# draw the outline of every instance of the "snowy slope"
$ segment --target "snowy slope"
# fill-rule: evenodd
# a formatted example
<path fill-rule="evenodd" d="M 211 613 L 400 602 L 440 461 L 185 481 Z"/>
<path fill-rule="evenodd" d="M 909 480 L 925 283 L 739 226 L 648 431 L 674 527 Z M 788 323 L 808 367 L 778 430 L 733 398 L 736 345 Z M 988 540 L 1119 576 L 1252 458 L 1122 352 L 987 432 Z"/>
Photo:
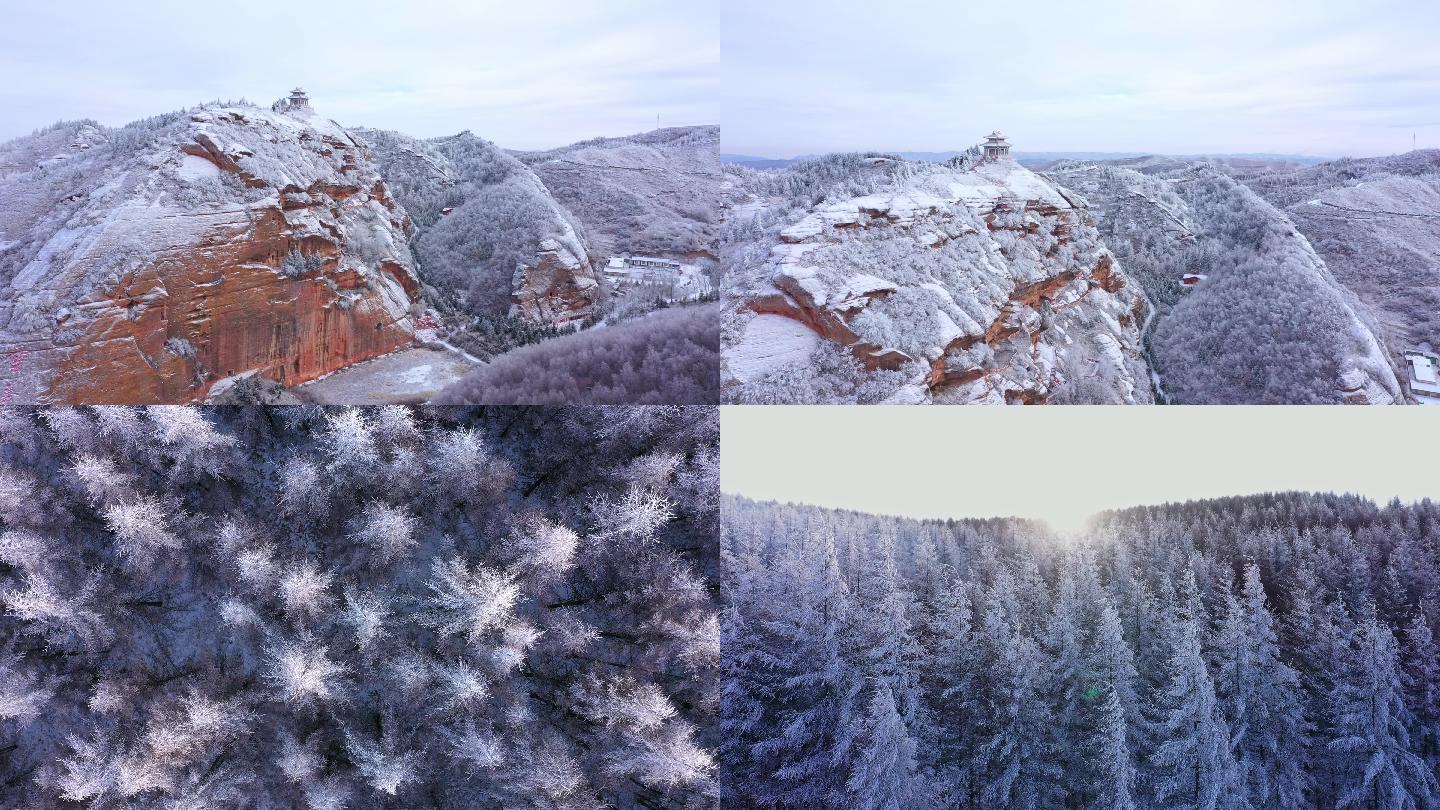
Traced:
<path fill-rule="evenodd" d="M 589 316 L 601 292 L 581 227 L 528 167 L 493 144 L 468 132 L 427 141 L 388 131 L 358 130 L 356 134 L 372 146 L 384 173 L 417 226 L 414 245 L 424 281 L 444 293 L 457 292 L 473 313 L 492 316 L 508 314 L 554 325 L 570 323 Z"/>
<path fill-rule="evenodd" d="M 1148 338 L 1151 362 L 1175 402 L 1196 404 L 1391 403 L 1401 398 L 1400 388 L 1366 307 L 1331 274 L 1331 270 L 1287 216 L 1207 163 L 1161 168 L 1150 165 L 1148 175 L 1109 164 L 1067 163 L 1050 176 L 1089 198 L 1101 232 L 1130 274 L 1144 287 L 1157 311 Z M 1181 287 L 1180 278 L 1188 272 L 1205 276 L 1196 288 Z"/>
<path fill-rule="evenodd" d="M 584 225 L 597 254 L 689 255 L 715 257 L 719 226 L 716 214 L 716 186 L 721 176 L 719 160 L 719 126 L 667 128 L 623 138 L 600 138 L 545 152 L 515 153 L 542 178 L 548 188 Z"/>
<path fill-rule="evenodd" d="M 1335 161 L 1308 168 L 1239 173 L 1235 176 L 1285 212 L 1316 249 L 1334 275 L 1374 313 L 1394 367 L 1404 372 L 1402 353 L 1409 349 L 1440 349 L 1440 150 L 1424 150 L 1387 158 Z"/>
<path fill-rule="evenodd" d="M 1083 201 L 1010 160 L 983 162 L 971 156 L 937 165 L 878 155 L 840 155 L 766 174 L 730 168 L 724 261 L 732 307 L 724 332 L 726 397 L 732 401 L 1057 402 L 1150 402 L 1148 375 L 1140 355 L 1139 323 L 1145 304 L 1100 242 Z M 777 316 L 803 325 L 814 337 L 776 321 Z"/>

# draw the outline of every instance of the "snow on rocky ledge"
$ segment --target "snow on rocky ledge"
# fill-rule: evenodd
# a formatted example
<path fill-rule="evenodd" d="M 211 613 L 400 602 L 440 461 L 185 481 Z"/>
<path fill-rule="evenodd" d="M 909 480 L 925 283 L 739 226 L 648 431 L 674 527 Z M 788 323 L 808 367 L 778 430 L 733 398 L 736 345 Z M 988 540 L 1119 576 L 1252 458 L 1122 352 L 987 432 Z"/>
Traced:
<path fill-rule="evenodd" d="M 768 254 L 747 247 L 726 270 L 733 306 L 725 333 L 723 378 L 730 401 L 766 401 L 778 393 L 767 388 L 821 371 L 817 352 L 827 343 L 845 349 L 858 366 L 860 378 L 848 382 L 855 391 L 868 387 L 865 378 L 885 371 L 878 393 L 871 384 L 866 396 L 893 402 L 1152 402 L 1139 331 L 1145 304 L 1100 240 L 1083 200 L 1008 159 L 939 164 L 868 161 L 860 172 L 894 172 L 889 176 L 862 175 L 875 189 L 866 194 L 828 198 L 789 222 L 781 220 L 759 238 L 770 242 Z M 794 202 L 739 187 L 732 194 L 782 212 Z M 816 388 L 845 388 L 832 380 Z M 799 328 L 811 333 L 811 342 L 802 341 Z"/>

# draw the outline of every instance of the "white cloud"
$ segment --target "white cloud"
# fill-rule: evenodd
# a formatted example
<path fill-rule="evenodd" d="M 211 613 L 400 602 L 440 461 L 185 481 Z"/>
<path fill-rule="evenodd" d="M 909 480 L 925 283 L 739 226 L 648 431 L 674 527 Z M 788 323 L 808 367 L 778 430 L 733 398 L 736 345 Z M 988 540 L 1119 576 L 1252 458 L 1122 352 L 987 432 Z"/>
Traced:
<path fill-rule="evenodd" d="M 1041 0 L 1021 5 L 1000 3 L 843 0 L 779 4 L 761 0 L 735 0 L 725 12 L 723 82 L 725 151 L 776 156 L 855 149 L 938 150 L 963 148 L 996 126 L 1008 132 L 1021 150 L 1386 154 L 1409 149 L 1412 130 L 1424 145 L 1440 147 L 1440 52 L 1432 46 L 1440 29 L 1440 5 L 1394 0 L 1367 3 L 1229 0 L 1185 4 L 1106 0 L 1084 3 Z"/>
<path fill-rule="evenodd" d="M 714 123 L 719 119 L 719 35 L 715 5 L 638 0 L 606 5 L 583 0 L 524 2 L 473 2 L 350 0 L 344 3 L 257 1 L 248 3 L 199 5 L 173 0 L 128 4 L 73 0 L 64 3 L 9 4 L 0 31 L 0 141 L 61 119 L 88 117 L 113 125 L 218 98 L 239 98 L 268 103 L 299 83 L 309 90 L 319 111 L 348 125 L 390 128 L 421 136 L 449 135 L 467 128 L 508 148 L 544 148 L 602 135 L 622 135 L 654 128 L 658 114 L 663 125 Z"/>

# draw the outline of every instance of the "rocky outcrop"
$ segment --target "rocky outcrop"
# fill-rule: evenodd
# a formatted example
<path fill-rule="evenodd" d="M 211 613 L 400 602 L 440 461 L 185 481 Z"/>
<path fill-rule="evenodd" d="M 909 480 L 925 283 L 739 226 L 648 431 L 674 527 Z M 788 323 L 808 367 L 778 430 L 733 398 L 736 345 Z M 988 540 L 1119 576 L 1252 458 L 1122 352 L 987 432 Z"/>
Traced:
<path fill-rule="evenodd" d="M 875 158 L 882 179 L 867 179 L 878 191 L 822 204 L 775 232 L 768 260 L 754 268 L 732 267 L 732 316 L 725 333 L 725 381 L 733 392 L 792 366 L 813 362 L 805 341 L 795 340 L 796 350 L 780 353 L 765 345 L 785 331 L 769 318 L 780 316 L 805 325 L 819 340 L 844 348 L 866 373 L 888 372 L 890 402 L 1019 403 L 1080 402 L 1141 403 L 1153 400 L 1138 334 L 1146 303 L 1100 241 L 1083 202 L 1009 160 L 928 165 Z M 746 212 L 753 217 L 767 206 L 749 197 Z"/>
<path fill-rule="evenodd" d="M 392 199 L 366 148 L 338 126 L 305 109 L 290 113 L 247 106 L 215 106 L 114 130 L 89 132 L 92 145 L 69 177 L 41 167 L 47 157 L 0 177 L 0 195 L 69 192 L 72 206 L 26 217 L 23 207 L 7 205 L 0 232 L 25 236 L 25 258 L 8 282 L 0 315 L 0 346 L 27 350 L 25 368 L 10 381 L 16 400 L 107 404 L 202 401 L 216 382 L 243 374 L 295 385 L 413 342 L 411 315 L 421 289 L 407 243 L 409 218 Z"/>
<path fill-rule="evenodd" d="M 583 255 L 577 255 L 561 241 L 550 238 L 542 241 L 537 260 L 532 264 L 522 264 L 517 267 L 513 283 L 511 314 L 525 319 L 557 325 L 566 325 L 583 319 L 592 313 L 599 289 L 593 270 Z"/>

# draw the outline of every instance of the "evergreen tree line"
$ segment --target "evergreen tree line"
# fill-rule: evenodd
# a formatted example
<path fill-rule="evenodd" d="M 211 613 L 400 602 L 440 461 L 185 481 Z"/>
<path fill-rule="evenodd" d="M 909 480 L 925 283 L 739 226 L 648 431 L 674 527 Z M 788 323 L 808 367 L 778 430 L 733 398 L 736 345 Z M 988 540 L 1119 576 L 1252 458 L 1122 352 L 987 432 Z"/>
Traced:
<path fill-rule="evenodd" d="M 1434 633 L 1440 618 L 1440 505 L 1376 504 L 1360 497 L 1287 493 L 1138 508 L 1099 515 L 1080 538 L 1058 538 L 1043 524 L 1019 519 L 920 521 L 726 497 L 722 505 L 725 606 L 722 616 L 723 690 L 720 721 L 722 790 L 727 806 L 781 808 L 1367 808 L 1397 810 L 1440 806 L 1440 660 Z"/>

